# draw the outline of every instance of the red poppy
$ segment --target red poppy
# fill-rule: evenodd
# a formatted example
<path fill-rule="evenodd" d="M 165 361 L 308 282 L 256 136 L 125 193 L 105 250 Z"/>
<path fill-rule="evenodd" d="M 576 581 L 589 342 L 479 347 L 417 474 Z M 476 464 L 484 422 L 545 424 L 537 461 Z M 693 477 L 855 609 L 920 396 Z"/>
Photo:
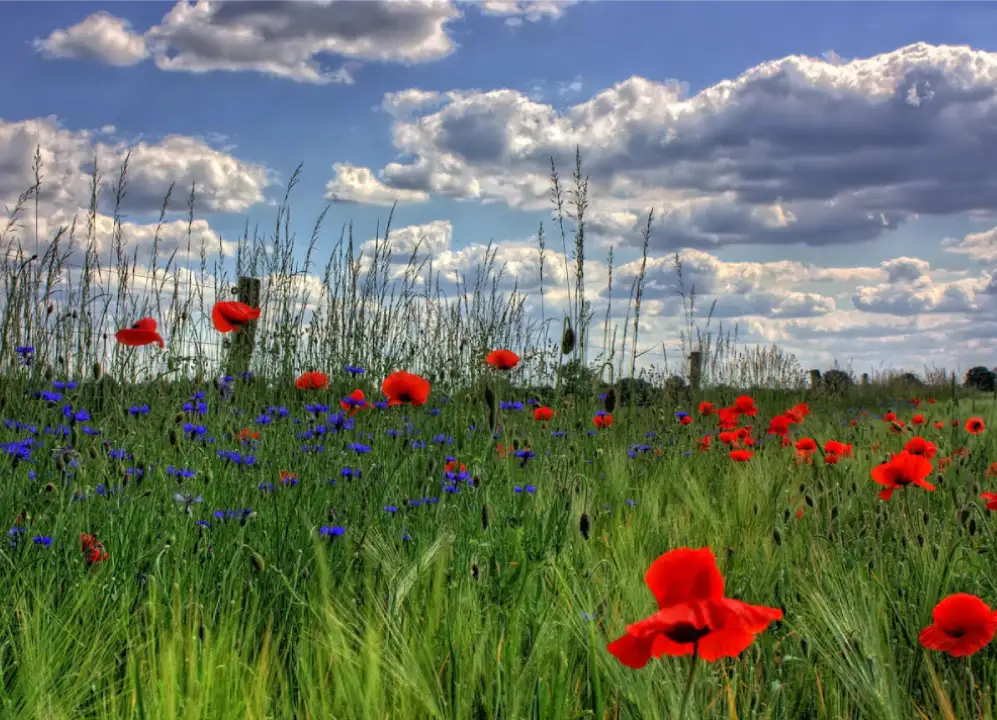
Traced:
<path fill-rule="evenodd" d="M 732 431 L 724 431 L 719 433 L 718 438 L 721 442 L 728 445 L 734 445 L 737 441 L 737 434 Z"/>
<path fill-rule="evenodd" d="M 694 655 L 711 663 L 723 657 L 736 657 L 753 642 L 756 635 L 764 631 L 770 623 L 781 619 L 784 613 L 780 609 L 753 605 L 724 597 L 724 581 L 710 549 L 679 548 L 666 553 L 653 562 L 645 574 L 645 581 L 657 601 L 658 611 L 646 618 L 628 626 L 625 635 L 610 643 L 606 648 L 626 666 L 638 669 L 644 667 L 652 657 Z"/>
<path fill-rule="evenodd" d="M 403 371 L 398 371 L 387 376 L 382 384 L 381 390 L 388 399 L 388 406 L 394 406 L 408 404 L 415 407 L 421 406 L 427 402 L 431 389 L 429 381 L 419 375 Z"/>
<path fill-rule="evenodd" d="M 90 565 L 107 560 L 108 554 L 101 542 L 97 540 L 97 538 L 86 533 L 81 533 L 81 549 L 84 554 L 86 562 Z"/>
<path fill-rule="evenodd" d="M 597 429 L 602 429 L 611 427 L 613 423 L 613 417 L 611 414 L 600 412 L 593 417 L 593 422 Z"/>
<path fill-rule="evenodd" d="M 985 509 L 992 511 L 997 511 L 997 493 L 985 492 L 980 495 L 981 499 L 986 501 Z"/>
<path fill-rule="evenodd" d="M 361 389 L 355 389 L 354 391 L 340 400 L 340 408 L 351 415 L 355 415 L 359 410 L 368 408 L 364 394 Z"/>
<path fill-rule="evenodd" d="M 306 372 L 297 379 L 295 384 L 297 389 L 302 390 L 310 390 L 323 389 L 329 386 L 329 377 L 325 373 L 317 372 Z"/>
<path fill-rule="evenodd" d="M 698 439 L 698 446 L 700 451 L 706 451 L 710 448 L 712 439 L 710 435 L 704 435 Z"/>
<path fill-rule="evenodd" d="M 886 422 L 892 422 L 896 421 L 896 414 L 892 411 L 884 414 L 882 419 Z"/>
<path fill-rule="evenodd" d="M 691 424 L 693 421 L 692 417 L 688 415 L 684 415 L 680 417 L 680 424 L 684 426 Z"/>
<path fill-rule="evenodd" d="M 248 322 L 259 319 L 261 312 L 259 307 L 254 308 L 244 303 L 235 301 L 215 302 L 212 311 L 212 319 L 215 329 L 222 333 L 227 333 L 240 328 Z"/>
<path fill-rule="evenodd" d="M 871 472 L 872 479 L 878 484 L 885 486 L 884 490 L 878 494 L 881 499 L 888 501 L 896 490 L 912 484 L 923 488 L 928 491 L 935 491 L 935 486 L 927 482 L 925 478 L 932 472 L 932 463 L 925 457 L 904 451 L 892 456 L 890 461 L 874 467 Z"/>
<path fill-rule="evenodd" d="M 795 444 L 796 451 L 802 455 L 809 455 L 816 451 L 817 447 L 818 447 L 816 442 L 813 438 L 805 437 L 799 439 Z"/>
<path fill-rule="evenodd" d="M 930 404 L 934 404 L 936 403 L 936 399 L 932 397 L 928 399 L 928 403 Z"/>
<path fill-rule="evenodd" d="M 852 450 L 852 445 L 839 442 L 835 440 L 830 440 L 825 443 L 824 449 L 825 453 L 846 457 L 850 457 Z"/>
<path fill-rule="evenodd" d="M 740 413 L 745 415 L 754 416 L 757 414 L 757 410 L 754 399 L 747 395 L 743 395 L 736 398 L 735 402 L 735 406 Z"/>
<path fill-rule="evenodd" d="M 740 412 L 736 407 L 727 407 L 719 410 L 718 415 L 718 426 L 722 429 L 726 430 L 733 429 L 737 424 L 739 422 Z"/>
<path fill-rule="evenodd" d="M 555 412 L 550 408 L 545 406 L 541 406 L 534 409 L 534 420 L 540 422 L 545 422 L 551 420 Z"/>
<path fill-rule="evenodd" d="M 922 630 L 919 636 L 920 644 L 928 649 L 945 652 L 954 657 L 969 656 L 979 651 L 989 643 L 997 632 L 997 614 L 978 597 L 965 593 L 956 593 L 945 598 L 938 603 L 933 610 L 932 617 L 933 623 Z"/>
<path fill-rule="evenodd" d="M 165 347 L 164 341 L 157 331 L 157 324 L 155 319 L 148 317 L 140 319 L 129 328 L 118 330 L 115 335 L 116 339 L 120 344 L 132 347 L 138 347 L 148 345 L 154 343 L 158 343 L 162 349 Z"/>
<path fill-rule="evenodd" d="M 920 455 L 930 459 L 935 456 L 938 447 L 933 443 L 921 437 L 913 437 L 904 445 L 904 450 L 915 455 Z"/>
<path fill-rule="evenodd" d="M 934 425 L 935 429 L 939 430 L 944 429 L 945 425 L 946 424 L 942 421 L 936 421 Z"/>
<path fill-rule="evenodd" d="M 981 434 L 985 429 L 985 425 L 983 419 L 980 417 L 970 417 L 965 424 L 965 430 L 972 434 Z"/>
<path fill-rule="evenodd" d="M 730 452 L 729 454 L 731 459 L 736 462 L 746 462 L 750 460 L 753 455 L 752 451 L 744 449 L 738 449 Z"/>
<path fill-rule="evenodd" d="M 486 363 L 494 368 L 505 371 L 510 370 L 517 366 L 520 360 L 519 356 L 507 349 L 492 350 L 486 357 Z"/>
<path fill-rule="evenodd" d="M 921 414 L 915 414 L 911 420 L 911 425 L 918 426 L 927 424 L 926 418 Z"/>
<path fill-rule="evenodd" d="M 783 437 L 785 437 L 789 431 L 790 420 L 786 415 L 781 415 L 772 418 L 769 423 L 769 428 L 767 429 L 767 433 Z"/>
<path fill-rule="evenodd" d="M 834 465 L 838 463 L 840 459 L 839 455 L 832 453 L 826 453 L 824 457 L 825 463 L 829 465 Z"/>
<path fill-rule="evenodd" d="M 712 415 L 715 411 L 713 403 L 704 401 L 700 403 L 698 410 L 701 415 L 706 416 Z"/>
<path fill-rule="evenodd" d="M 259 439 L 259 432 L 251 429 L 246 428 L 239 431 L 236 438 L 239 443 L 242 443 Z"/>
<path fill-rule="evenodd" d="M 913 398 L 909 401 L 911 402 L 915 409 L 919 407 L 921 400 L 917 398 Z"/>

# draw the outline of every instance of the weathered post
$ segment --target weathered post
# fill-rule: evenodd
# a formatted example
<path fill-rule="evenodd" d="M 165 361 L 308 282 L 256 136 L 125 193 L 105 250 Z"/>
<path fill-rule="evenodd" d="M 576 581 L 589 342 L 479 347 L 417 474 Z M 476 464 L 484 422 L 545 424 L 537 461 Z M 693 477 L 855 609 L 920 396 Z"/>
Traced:
<path fill-rule="evenodd" d="M 868 373 L 862 373 L 861 378 L 861 387 L 868 387 L 870 383 L 870 378 Z"/>
<path fill-rule="evenodd" d="M 251 360 L 255 345 L 255 334 L 258 321 L 250 321 L 233 333 L 230 342 L 226 366 L 228 375 L 234 375 L 248 371 L 251 366 Z M 236 292 L 236 300 L 252 307 L 258 307 L 260 300 L 260 291 L 261 283 L 258 278 L 239 276 Z"/>
<path fill-rule="evenodd" d="M 820 386 L 822 377 L 820 369 L 811 369 L 809 375 L 810 373 L 810 384 L 811 390 L 818 390 Z"/>
<path fill-rule="evenodd" d="M 692 351 L 689 357 L 690 369 L 690 377 L 689 382 L 692 392 L 698 392 L 700 386 L 701 376 L 701 351 Z"/>

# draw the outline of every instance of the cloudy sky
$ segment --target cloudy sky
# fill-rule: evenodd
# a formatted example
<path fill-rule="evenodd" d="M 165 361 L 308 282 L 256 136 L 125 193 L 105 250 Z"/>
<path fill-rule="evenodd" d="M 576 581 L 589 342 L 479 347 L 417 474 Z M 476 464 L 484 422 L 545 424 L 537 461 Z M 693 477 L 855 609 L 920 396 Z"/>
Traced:
<path fill-rule="evenodd" d="M 398 246 L 420 239 L 440 270 L 471 269 L 494 240 L 509 277 L 538 297 L 537 226 L 552 217 L 547 177 L 552 156 L 568 177 L 575 147 L 580 145 L 590 179 L 588 291 L 601 318 L 610 247 L 615 251 L 613 315 L 622 323 L 626 295 L 639 266 L 641 228 L 654 208 L 642 331 L 648 345 L 674 347 L 680 325 L 672 253 L 681 251 L 688 282 L 747 343 L 777 343 L 809 366 L 852 365 L 854 369 L 994 366 L 997 344 L 997 70 L 997 5 L 986 3 L 696 3 L 491 0 L 477 3 L 391 0 L 384 2 L 222 2 L 5 3 L 0 41 L 5 90 L 0 97 L 0 202 L 10 205 L 31 182 L 31 155 L 40 143 L 46 168 L 41 229 L 49 232 L 87 206 L 87 165 L 95 156 L 109 169 L 131 150 L 125 241 L 147 249 L 166 186 L 196 184 L 200 198 L 196 233 L 229 251 L 247 221 L 269 223 L 293 167 L 306 163 L 293 203 L 300 236 L 329 202 L 328 230 L 318 249 L 331 249 L 342 224 L 352 220 L 360 239 L 371 237 L 393 201 Z M 181 200 L 166 234 L 167 248 L 186 241 Z M 547 268 L 547 313 L 565 296 L 563 281 Z"/>

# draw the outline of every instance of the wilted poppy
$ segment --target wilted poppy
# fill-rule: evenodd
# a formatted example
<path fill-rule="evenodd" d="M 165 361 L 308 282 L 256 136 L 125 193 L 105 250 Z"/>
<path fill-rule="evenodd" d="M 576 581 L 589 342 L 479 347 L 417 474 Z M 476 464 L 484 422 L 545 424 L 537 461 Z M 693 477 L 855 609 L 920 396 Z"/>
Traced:
<path fill-rule="evenodd" d="M 502 349 L 492 351 L 487 355 L 486 360 L 487 364 L 500 370 L 507 371 L 512 369 L 517 366 L 520 360 L 519 356 L 509 350 Z"/>
<path fill-rule="evenodd" d="M 97 563 L 107 560 L 108 554 L 103 545 L 97 538 L 86 533 L 81 533 L 81 549 L 87 564 L 91 565 Z"/>
<path fill-rule="evenodd" d="M 914 484 L 928 491 L 935 491 L 935 486 L 927 482 L 925 478 L 932 472 L 932 463 L 925 457 L 903 451 L 892 456 L 890 461 L 874 467 L 871 472 L 872 479 L 878 484 L 885 486 L 884 490 L 878 494 L 881 499 L 888 501 L 895 490 Z"/>
<path fill-rule="evenodd" d="M 157 324 L 155 319 L 148 317 L 140 319 L 129 328 L 125 328 L 117 331 L 115 337 L 118 342 L 126 346 L 135 347 L 158 343 L 161 348 L 165 347 L 164 341 L 157 331 Z"/>
<path fill-rule="evenodd" d="M 298 377 L 295 383 L 297 389 L 302 390 L 308 390 L 323 389 L 327 387 L 329 383 L 329 377 L 325 373 L 317 372 L 307 372 Z"/>
<path fill-rule="evenodd" d="M 945 598 L 936 605 L 932 614 L 933 623 L 922 630 L 919 636 L 920 644 L 928 649 L 945 652 L 954 657 L 969 656 L 979 651 L 989 643 L 997 632 L 997 614 L 978 597 L 965 593 L 956 593 Z"/>
<path fill-rule="evenodd" d="M 654 614 L 627 627 L 626 634 L 609 644 L 606 648 L 628 667 L 643 668 L 652 657 L 694 655 L 711 663 L 723 657 L 736 657 L 753 642 L 755 635 L 765 630 L 770 623 L 781 619 L 784 613 L 780 609 L 753 605 L 724 597 L 724 581 L 710 549 L 679 548 L 666 553 L 653 562 L 645 574 L 645 582 L 655 597 L 659 609 Z"/>
<path fill-rule="evenodd" d="M 381 390 L 388 399 L 388 406 L 394 406 L 404 404 L 415 406 L 421 406 L 427 401 L 431 390 L 430 383 L 424 377 L 405 371 L 398 371 L 387 376 L 383 382 Z"/>
<path fill-rule="evenodd" d="M 248 322 L 259 319 L 261 312 L 259 307 L 254 308 L 244 303 L 235 301 L 216 302 L 212 309 L 212 319 L 214 326 L 219 332 L 226 333 L 239 329 Z"/>

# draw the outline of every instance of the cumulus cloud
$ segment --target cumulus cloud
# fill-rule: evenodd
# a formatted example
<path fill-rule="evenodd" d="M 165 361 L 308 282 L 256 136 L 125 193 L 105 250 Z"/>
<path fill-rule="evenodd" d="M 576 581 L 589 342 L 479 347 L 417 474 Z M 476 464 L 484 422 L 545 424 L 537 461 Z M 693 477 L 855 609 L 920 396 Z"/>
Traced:
<path fill-rule="evenodd" d="M 264 190 L 274 182 L 273 174 L 262 165 L 242 160 L 197 138 L 173 135 L 157 141 L 126 142 L 113 137 L 113 132 L 67 129 L 54 116 L 14 122 L 0 120 L 0 202 L 10 205 L 18 195 L 34 184 L 33 161 L 36 148 L 40 149 L 42 164 L 42 201 L 53 209 L 71 210 L 88 204 L 91 167 L 95 158 L 102 176 L 102 190 L 108 190 L 117 177 L 116 172 L 129 152 L 126 210 L 130 212 L 156 211 L 160 208 L 169 185 L 175 182 L 180 191 L 173 198 L 173 206 L 177 207 L 193 183 L 196 189 L 198 207 L 205 211 L 240 212 L 264 200 Z"/>
<path fill-rule="evenodd" d="M 388 237 L 388 241 L 372 239 L 364 242 L 361 246 L 361 253 L 371 258 L 376 251 L 383 253 L 390 248 L 392 263 L 407 263 L 411 260 L 418 264 L 428 258 L 435 258 L 450 250 L 452 235 L 452 224 L 446 220 L 439 220 L 421 225 L 408 226 L 391 230 Z"/>
<path fill-rule="evenodd" d="M 875 57 L 849 60 L 794 56 L 762 64 L 690 96 L 684 83 L 633 77 L 563 110 L 511 89 L 464 90 L 418 95 L 408 90 L 386 97 L 385 106 L 395 111 L 391 139 L 402 157 L 384 167 L 381 177 L 387 186 L 459 198 L 502 201 L 515 208 L 535 209 L 549 207 L 548 165 L 552 156 L 561 168 L 571 167 L 576 144 L 585 155 L 594 212 L 641 214 L 656 206 L 660 222 L 651 241 L 657 249 L 779 243 L 842 244 L 872 240 L 917 215 L 997 209 L 997 176 L 990 172 L 997 158 L 988 153 L 997 116 L 997 54 L 959 47 L 917 44 Z"/>
<path fill-rule="evenodd" d="M 975 261 L 990 263 L 997 261 L 997 227 L 979 232 L 967 234 L 961 238 L 944 238 L 941 245 L 947 252 L 964 255 Z"/>
<path fill-rule="evenodd" d="M 389 187 L 376 177 L 369 168 L 355 166 L 343 163 L 335 163 L 333 167 L 335 175 L 333 179 L 327 183 L 325 197 L 329 200 L 347 203 L 360 203 L 378 205 L 407 204 L 424 202 L 429 199 L 429 194 L 423 191 L 402 189 Z"/>
<path fill-rule="evenodd" d="M 47 57 L 56 58 L 93 60 L 105 64 L 115 66 L 129 66 L 137 64 L 148 57 L 148 51 L 144 37 L 134 32 L 129 22 L 100 10 L 79 23 L 62 30 L 55 30 L 46 39 L 36 39 L 32 42 L 35 49 Z"/>
<path fill-rule="evenodd" d="M 976 278 L 970 277 L 947 281 L 934 280 L 929 273 L 930 264 L 923 260 L 905 257 L 884 262 L 881 266 L 887 274 L 886 283 L 858 286 L 851 300 L 857 309 L 867 312 L 895 315 L 916 315 L 928 313 L 977 313 L 991 307 L 990 297 L 993 293 L 993 278 L 987 272 Z"/>
<path fill-rule="evenodd" d="M 457 48 L 448 26 L 463 15 L 457 4 L 448 0 L 372 0 L 360 3 L 349 0 L 251 1 L 179 0 L 160 22 L 141 34 L 134 33 L 127 21 L 102 11 L 69 28 L 56 30 L 47 39 L 35 39 L 35 49 L 49 57 L 89 59 L 115 65 L 133 65 L 150 56 L 160 70 L 199 73 L 212 71 L 255 72 L 300 82 L 320 84 L 354 83 L 354 70 L 363 62 L 420 63 L 441 60 Z M 484 14 L 505 17 L 508 25 L 560 16 L 570 0 L 490 0 L 480 6 Z"/>

